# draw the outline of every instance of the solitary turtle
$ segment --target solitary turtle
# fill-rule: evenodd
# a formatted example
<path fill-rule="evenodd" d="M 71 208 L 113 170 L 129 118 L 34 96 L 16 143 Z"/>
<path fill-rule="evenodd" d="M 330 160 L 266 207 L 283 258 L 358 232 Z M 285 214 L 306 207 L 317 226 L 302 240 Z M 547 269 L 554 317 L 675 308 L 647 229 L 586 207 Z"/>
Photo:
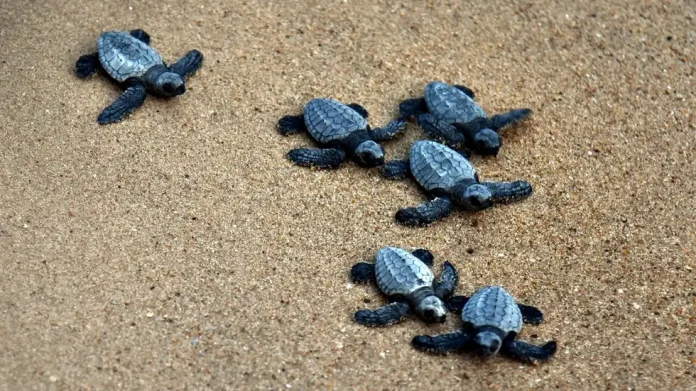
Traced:
<path fill-rule="evenodd" d="M 367 167 L 374 167 L 384 164 L 384 150 L 378 142 L 393 139 L 405 126 L 405 121 L 401 119 L 393 120 L 385 128 L 370 129 L 367 121 L 368 113 L 363 107 L 355 103 L 347 105 L 333 99 L 325 98 L 318 98 L 310 101 L 305 107 L 303 115 L 291 116 L 284 116 L 279 122 L 279 131 L 284 135 L 296 133 L 306 129 L 312 137 L 325 148 L 321 149 L 300 148 L 291 150 L 288 155 L 289 159 L 299 165 L 320 168 L 336 168 L 345 160 L 348 153 L 358 164 Z"/>
<path fill-rule="evenodd" d="M 185 93 L 185 78 L 194 73 L 201 67 L 203 60 L 203 55 L 197 50 L 190 51 L 177 62 L 169 66 L 164 63 L 160 55 L 150 45 L 150 36 L 142 30 L 138 29 L 129 33 L 116 31 L 105 32 L 101 34 L 98 40 L 98 52 L 81 56 L 76 63 L 76 72 L 78 77 L 87 78 L 101 68 L 112 78 L 123 86 L 126 90 L 113 103 L 102 111 L 98 118 L 99 125 L 118 122 L 134 110 L 143 104 L 148 92 L 163 97 L 172 97 Z"/>
<path fill-rule="evenodd" d="M 426 85 L 424 98 L 408 99 L 399 104 L 402 117 L 416 117 L 418 123 L 429 136 L 440 139 L 450 146 L 463 146 L 477 153 L 485 155 L 496 155 L 502 145 L 502 140 L 498 132 L 504 128 L 515 124 L 529 117 L 533 111 L 529 109 L 515 109 L 489 118 L 485 112 L 474 100 L 474 94 L 471 89 L 460 85 L 450 85 L 443 82 L 435 81 Z"/>
<path fill-rule="evenodd" d="M 389 298 L 392 303 L 375 310 L 369 310 L 365 309 L 357 311 L 354 318 L 357 323 L 369 326 L 387 326 L 401 321 L 412 311 L 416 312 L 422 319 L 429 323 L 445 323 L 447 310 L 443 301 L 450 297 L 458 285 L 458 276 L 454 267 L 448 262 L 444 263 L 443 271 L 438 281 L 434 281 L 434 276 L 430 268 L 433 264 L 433 256 L 428 250 L 422 249 L 409 252 L 400 248 L 386 247 L 379 250 L 375 264 L 362 262 L 354 265 L 351 271 L 353 281 L 357 283 L 364 283 L 375 280 L 381 292 Z"/>
<path fill-rule="evenodd" d="M 543 314 L 537 308 L 516 303 L 515 299 L 503 288 L 499 286 L 489 286 L 478 291 L 470 299 L 462 296 L 453 297 L 450 301 L 450 308 L 453 312 L 461 310 L 464 324 L 463 329 L 456 332 L 434 336 L 420 335 L 413 338 L 412 345 L 417 349 L 441 354 L 453 351 L 473 348 L 486 358 L 492 357 L 501 351 L 505 354 L 523 361 L 530 361 L 535 360 L 544 361 L 549 359 L 556 353 L 557 345 L 555 341 L 548 342 L 542 346 L 538 346 L 516 340 L 523 323 L 538 324 L 543 321 Z"/>
<path fill-rule="evenodd" d="M 412 145 L 409 159 L 391 161 L 384 165 L 382 172 L 385 177 L 391 179 L 403 179 L 410 173 L 423 188 L 435 198 L 419 206 L 401 209 L 396 214 L 397 222 L 409 226 L 420 226 L 430 224 L 449 215 L 455 203 L 470 211 L 477 211 L 491 207 L 494 203 L 505 202 L 525 198 L 532 194 L 532 186 L 525 181 L 503 182 L 480 182 L 474 167 L 461 153 L 442 144 L 427 140 L 419 140 Z"/>

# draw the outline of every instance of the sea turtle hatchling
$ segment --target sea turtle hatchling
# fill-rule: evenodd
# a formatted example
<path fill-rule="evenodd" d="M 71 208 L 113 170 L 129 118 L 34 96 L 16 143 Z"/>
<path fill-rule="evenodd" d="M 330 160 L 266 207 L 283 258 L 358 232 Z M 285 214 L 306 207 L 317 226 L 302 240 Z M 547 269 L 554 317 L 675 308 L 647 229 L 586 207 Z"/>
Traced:
<path fill-rule="evenodd" d="M 480 182 L 474 167 L 461 153 L 440 143 L 428 140 L 419 140 L 412 145 L 409 159 L 390 161 L 384 165 L 382 172 L 385 177 L 391 179 L 402 179 L 411 174 L 421 186 L 435 198 L 419 206 L 400 209 L 396 215 L 397 222 L 409 226 L 421 226 L 430 224 L 449 215 L 455 203 L 470 211 L 478 211 L 490 207 L 495 203 L 505 202 L 525 198 L 532 194 L 532 186 L 525 181 L 503 182 Z"/>
<path fill-rule="evenodd" d="M 474 101 L 474 94 L 471 89 L 464 86 L 447 84 L 436 80 L 426 85 L 424 98 L 409 99 L 404 101 L 400 104 L 401 115 L 406 118 L 415 117 L 418 123 L 429 136 L 442 140 L 449 146 L 462 146 L 477 153 L 485 155 L 496 155 L 502 145 L 502 140 L 498 132 L 504 128 L 515 124 L 529 117 L 533 111 L 529 109 L 515 109 L 489 118 L 485 111 Z"/>
<path fill-rule="evenodd" d="M 478 291 L 470 299 L 462 296 L 453 297 L 448 304 L 451 311 L 456 312 L 461 310 L 461 317 L 464 324 L 462 329 L 453 333 L 441 334 L 436 336 L 420 335 L 413 338 L 412 345 L 419 350 L 443 354 L 448 352 L 473 348 L 486 358 L 496 355 L 499 351 L 514 358 L 524 361 L 544 361 L 549 359 L 556 353 L 557 345 L 555 341 L 548 342 L 542 346 L 533 345 L 516 339 L 522 328 L 523 323 L 538 324 L 543 321 L 543 313 L 534 307 L 518 304 L 510 293 L 500 286 L 489 286 Z"/>
<path fill-rule="evenodd" d="M 370 129 L 367 121 L 368 113 L 363 107 L 355 103 L 346 105 L 336 100 L 327 98 L 317 98 L 310 101 L 305 107 L 302 115 L 292 116 L 288 115 L 280 119 L 278 126 L 281 134 L 288 135 L 304 130 L 308 131 L 312 138 L 326 148 L 319 149 L 300 148 L 291 150 L 288 154 L 289 159 L 298 165 L 320 168 L 337 168 L 349 155 L 359 164 L 366 167 L 378 166 L 384 164 L 384 150 L 378 142 L 393 139 L 405 126 L 405 121 L 401 119 L 393 120 L 385 128 Z"/>
<path fill-rule="evenodd" d="M 447 310 L 444 301 L 451 296 L 458 284 L 458 276 L 456 270 L 449 262 L 445 262 L 440 278 L 436 282 L 430 268 L 433 264 L 433 255 L 427 250 L 421 249 L 410 252 L 400 248 L 392 247 L 383 247 L 377 254 L 375 264 L 362 262 L 353 266 L 351 273 L 353 281 L 357 283 L 364 283 L 375 280 L 380 291 L 390 299 L 391 303 L 375 310 L 362 309 L 356 312 L 354 318 L 357 323 L 369 326 L 387 326 L 401 321 L 412 311 L 419 315 L 422 319 L 429 323 L 443 323 L 446 319 Z"/>
<path fill-rule="evenodd" d="M 128 32 L 111 31 L 102 33 L 98 39 L 98 52 L 81 56 L 76 63 L 76 72 L 78 77 L 87 78 L 101 68 L 112 78 L 123 86 L 125 90 L 113 103 L 102 111 L 98 118 L 99 125 L 117 122 L 143 104 L 148 92 L 163 97 L 172 97 L 185 93 L 185 78 L 194 73 L 202 66 L 203 56 L 198 50 L 191 50 L 177 62 L 169 66 L 164 63 L 159 53 L 149 45 L 150 36 L 142 30 L 138 29 Z"/>

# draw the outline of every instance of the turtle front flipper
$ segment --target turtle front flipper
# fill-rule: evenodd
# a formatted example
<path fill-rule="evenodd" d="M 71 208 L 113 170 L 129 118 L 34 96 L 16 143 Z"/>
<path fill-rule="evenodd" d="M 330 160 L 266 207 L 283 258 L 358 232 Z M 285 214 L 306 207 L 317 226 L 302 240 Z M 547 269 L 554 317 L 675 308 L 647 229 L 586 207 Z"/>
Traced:
<path fill-rule="evenodd" d="M 524 108 L 526 109 L 515 109 L 502 114 L 494 115 L 491 119 L 493 126 L 493 130 L 498 132 L 507 127 L 512 126 L 524 120 L 533 114 L 533 110 Z"/>
<path fill-rule="evenodd" d="M 347 105 L 349 107 L 358 113 L 364 118 L 366 119 L 370 116 L 368 112 L 364 107 L 357 103 L 352 103 Z"/>
<path fill-rule="evenodd" d="M 429 267 L 432 267 L 434 263 L 434 257 L 432 253 L 428 250 L 426 249 L 417 249 L 411 252 L 411 254 L 417 258 Z"/>
<path fill-rule="evenodd" d="M 191 50 L 183 57 L 178 61 L 169 67 L 171 71 L 178 74 L 183 78 L 185 78 L 193 74 L 201 68 L 204 59 L 203 55 L 200 51 L 196 50 Z"/>
<path fill-rule="evenodd" d="M 84 55 L 79 58 L 76 63 L 76 73 L 79 78 L 86 78 L 90 76 L 96 72 L 101 66 L 98 57 L 98 53 L 94 53 L 90 54 Z"/>
<path fill-rule="evenodd" d="M 372 139 L 376 141 L 385 141 L 393 139 L 397 135 L 404 129 L 406 125 L 406 121 L 404 119 L 400 118 L 392 121 L 384 127 L 370 130 L 369 133 Z"/>
<path fill-rule="evenodd" d="M 375 265 L 371 263 L 361 262 L 354 265 L 351 270 L 351 278 L 354 283 L 366 283 L 371 281 L 375 279 Z"/>
<path fill-rule="evenodd" d="M 304 115 L 298 115 L 294 116 L 288 115 L 281 118 L 278 123 L 278 129 L 282 135 L 288 135 L 296 133 L 307 130 L 304 119 Z"/>
<path fill-rule="evenodd" d="M 150 41 L 151 41 L 150 35 L 145 32 L 144 30 L 140 29 L 134 29 L 129 32 L 129 34 L 147 45 L 150 45 Z"/>
<path fill-rule="evenodd" d="M 551 358 L 555 353 L 557 349 L 557 344 L 555 341 L 551 341 L 541 346 L 533 345 L 523 341 L 515 340 L 505 343 L 501 351 L 512 357 L 525 362 L 533 362 L 534 360 L 541 361 L 545 361 Z"/>
<path fill-rule="evenodd" d="M 438 197 L 417 207 L 403 208 L 397 212 L 395 217 L 398 223 L 408 226 L 425 226 L 448 216 L 451 212 L 453 208 L 453 202 L 448 198 L 442 198 Z"/>
<path fill-rule="evenodd" d="M 456 127 L 444 121 L 438 120 L 433 114 L 422 114 L 417 117 L 417 121 L 419 125 L 428 136 L 437 140 L 442 141 L 449 147 L 455 149 L 459 146 L 465 144 L 466 138 L 463 133 L 459 131 Z"/>
<path fill-rule="evenodd" d="M 391 325 L 400 322 L 409 314 L 410 310 L 408 303 L 399 301 L 397 301 L 374 310 L 369 310 L 365 309 L 357 311 L 354 318 L 356 323 L 372 327 L 382 327 Z"/>
<path fill-rule="evenodd" d="M 450 262 L 446 261 L 443 267 L 443 271 L 439 279 L 436 283 L 435 290 L 434 288 L 435 293 L 440 299 L 445 300 L 449 298 L 453 293 L 456 289 L 458 285 L 458 274 L 455 268 Z"/>
<path fill-rule="evenodd" d="M 537 325 L 543 322 L 544 318 L 542 311 L 535 307 L 517 303 L 523 318 L 523 322 L 527 324 Z"/>
<path fill-rule="evenodd" d="M 466 296 L 453 296 L 455 297 L 450 297 L 446 302 L 449 311 L 454 312 L 462 312 L 463 309 L 467 302 L 469 301 L 470 297 Z"/>
<path fill-rule="evenodd" d="M 503 203 L 515 201 L 529 197 L 533 192 L 532 185 L 525 181 L 514 181 L 512 182 L 482 182 L 481 184 L 488 188 L 492 195 L 491 200 L 495 203 Z"/>
<path fill-rule="evenodd" d="M 125 91 L 109 106 L 102 111 L 98 118 L 98 123 L 102 125 L 112 123 L 118 122 L 144 103 L 147 95 L 146 89 L 143 83 L 137 79 L 129 79 L 124 83 L 127 87 Z"/>
<path fill-rule="evenodd" d="M 462 330 L 460 330 L 455 332 L 433 336 L 425 335 L 418 335 L 412 339 L 412 346 L 418 350 L 440 354 L 445 354 L 452 351 L 462 350 L 472 339 L 471 334 Z"/>
<path fill-rule="evenodd" d="M 341 149 L 330 148 L 328 149 L 304 148 L 292 149 L 288 154 L 288 158 L 296 164 L 302 166 L 313 167 L 325 169 L 331 169 L 339 167 L 346 160 L 346 153 Z"/>
<path fill-rule="evenodd" d="M 408 159 L 404 159 L 400 160 L 395 160 L 387 162 L 383 167 L 381 171 L 383 176 L 388 179 L 402 179 L 407 177 L 410 173 L 410 165 Z"/>
<path fill-rule="evenodd" d="M 412 117 L 416 117 L 420 114 L 429 112 L 427 107 L 425 99 L 421 97 L 422 98 L 409 99 L 402 101 L 399 106 L 400 112 L 402 117 L 407 118 Z"/>
<path fill-rule="evenodd" d="M 472 99 L 476 98 L 475 97 L 475 95 L 473 91 L 469 88 L 465 86 L 461 85 L 453 85 L 454 88 L 461 91 Z"/>

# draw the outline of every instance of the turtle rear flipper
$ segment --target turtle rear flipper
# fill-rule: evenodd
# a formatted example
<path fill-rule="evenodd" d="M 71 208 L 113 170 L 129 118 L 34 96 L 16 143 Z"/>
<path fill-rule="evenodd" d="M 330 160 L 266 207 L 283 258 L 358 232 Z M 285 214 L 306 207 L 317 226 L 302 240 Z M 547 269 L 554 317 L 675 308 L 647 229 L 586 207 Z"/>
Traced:
<path fill-rule="evenodd" d="M 417 249 L 411 252 L 411 254 L 417 258 L 422 262 L 427 265 L 427 266 L 432 267 L 434 263 L 434 257 L 432 253 L 428 250 L 426 249 Z"/>
<path fill-rule="evenodd" d="M 418 116 L 420 114 L 429 112 L 427 107 L 425 99 L 421 97 L 422 98 L 409 99 L 402 101 L 399 106 L 401 116 L 405 118 Z"/>
<path fill-rule="evenodd" d="M 346 155 L 344 151 L 340 149 L 331 148 L 327 149 L 307 148 L 292 149 L 288 154 L 288 158 L 296 164 L 302 166 L 314 167 L 318 168 L 329 169 L 337 168 L 345 161 Z"/>
<path fill-rule="evenodd" d="M 402 179 L 406 177 L 410 174 L 410 165 L 408 159 L 404 159 L 400 160 L 394 160 L 386 163 L 383 167 L 381 171 L 383 176 L 388 179 Z"/>
<path fill-rule="evenodd" d="M 202 65 L 204 59 L 203 55 L 200 51 L 196 50 L 191 50 L 183 57 L 175 63 L 169 67 L 171 71 L 178 74 L 183 78 L 185 78 L 195 73 Z"/>
<path fill-rule="evenodd" d="M 524 108 L 526 109 L 514 109 L 502 114 L 495 115 L 490 119 L 493 124 L 493 130 L 498 132 L 507 127 L 512 126 L 522 121 L 532 115 L 533 110 Z"/>
<path fill-rule="evenodd" d="M 382 327 L 397 323 L 401 321 L 409 314 L 410 310 L 408 303 L 398 301 L 373 310 L 364 309 L 356 312 L 354 318 L 356 323 L 372 327 Z"/>
<path fill-rule="evenodd" d="M 86 78 L 92 75 L 99 69 L 100 65 L 98 53 L 93 53 L 91 54 L 83 55 L 77 60 L 76 65 L 76 73 L 79 78 Z"/>
<path fill-rule="evenodd" d="M 446 302 L 449 311 L 454 312 L 462 312 L 463 308 L 470 298 L 471 297 L 465 296 L 453 296 L 455 297 L 450 297 Z"/>
<path fill-rule="evenodd" d="M 383 128 L 378 128 L 374 129 L 369 132 L 373 140 L 378 141 L 384 141 L 393 139 L 400 132 L 404 129 L 406 125 L 406 121 L 400 118 L 392 121 Z"/>
<path fill-rule="evenodd" d="M 136 79 L 130 79 L 125 82 L 127 89 L 109 106 L 102 111 L 98 118 L 98 122 L 103 125 L 106 124 L 118 122 L 130 113 L 143 104 L 147 95 L 146 89 L 143 83 Z"/>
<path fill-rule="evenodd" d="M 465 86 L 461 85 L 453 85 L 453 87 L 461 91 L 468 96 L 473 99 L 475 98 L 475 95 L 473 91 L 469 88 Z"/>
<path fill-rule="evenodd" d="M 418 335 L 412 339 L 412 346 L 418 350 L 440 354 L 445 354 L 452 351 L 462 350 L 472 339 L 471 334 L 462 330 L 461 330 L 450 333 L 437 335 L 436 336 L 422 335 Z"/>
<path fill-rule="evenodd" d="M 366 283 L 375 279 L 374 269 L 375 270 L 374 264 L 363 262 L 361 262 L 354 265 L 351 270 L 351 278 L 354 283 Z"/>
<path fill-rule="evenodd" d="M 129 34 L 139 40 L 148 45 L 149 45 L 151 40 L 150 35 L 145 32 L 144 30 L 140 29 L 134 29 L 129 32 Z"/>
<path fill-rule="evenodd" d="M 551 358 L 555 353 L 557 349 L 557 344 L 555 341 L 551 341 L 541 346 L 533 345 L 523 341 L 515 340 L 509 342 L 504 345 L 502 351 L 506 354 L 514 358 L 527 362 L 531 362 L 535 360 L 541 361 L 545 361 Z"/>
<path fill-rule="evenodd" d="M 444 198 L 438 197 L 428 202 L 416 207 L 404 208 L 399 210 L 395 217 L 398 223 L 408 226 L 425 226 L 444 218 L 450 214 L 453 208 L 453 202 L 448 198 Z"/>
<path fill-rule="evenodd" d="M 450 262 L 446 261 L 443 267 L 443 271 L 439 279 L 436 284 L 435 289 L 435 293 L 440 299 L 445 300 L 451 296 L 456 289 L 458 285 L 458 275 L 456 270 Z"/>
<path fill-rule="evenodd" d="M 364 118 L 366 119 L 370 116 L 368 112 L 364 107 L 357 103 L 352 103 L 347 105 L 349 107 L 358 113 Z"/>
<path fill-rule="evenodd" d="M 535 307 L 517 303 L 523 318 L 523 322 L 527 324 L 537 325 L 543 322 L 544 318 L 542 311 Z"/>
<path fill-rule="evenodd" d="M 438 120 L 433 114 L 422 114 L 417 117 L 418 124 L 428 136 L 435 139 L 444 141 L 447 146 L 454 149 L 463 144 L 467 140 L 463 133 L 459 131 L 456 127 L 444 121 Z"/>
<path fill-rule="evenodd" d="M 278 125 L 279 132 L 283 135 L 287 135 L 296 133 L 307 130 L 304 119 L 304 115 L 298 115 L 294 116 L 290 115 L 286 115 L 279 120 Z"/>
<path fill-rule="evenodd" d="M 487 187 L 490 191 L 492 195 L 492 201 L 495 203 L 504 203 L 518 200 L 529 197 L 533 192 L 532 185 L 525 181 L 515 181 L 511 182 L 482 182 L 481 184 Z"/>

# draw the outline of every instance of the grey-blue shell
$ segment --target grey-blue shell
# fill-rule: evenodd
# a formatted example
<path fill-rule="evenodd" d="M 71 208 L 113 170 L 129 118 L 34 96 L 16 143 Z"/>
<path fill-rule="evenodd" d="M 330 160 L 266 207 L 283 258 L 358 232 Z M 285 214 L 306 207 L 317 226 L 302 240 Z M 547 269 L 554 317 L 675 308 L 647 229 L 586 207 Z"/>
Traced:
<path fill-rule="evenodd" d="M 112 31 L 102 33 L 98 40 L 98 54 L 100 62 L 104 70 L 113 78 L 119 82 L 122 82 L 131 77 L 142 77 L 153 65 L 163 64 L 161 56 L 151 47 L 127 33 L 123 32 Z"/>
<path fill-rule="evenodd" d="M 464 158 L 461 154 L 442 144 L 433 141 L 425 140 L 414 142 L 409 158 L 411 171 L 415 178 L 427 191 L 431 191 L 435 189 L 441 189 L 448 192 L 459 183 L 463 180 L 473 180 L 477 177 L 475 169 L 468 160 Z"/>
<path fill-rule="evenodd" d="M 304 112 L 304 116 L 305 124 L 310 134 L 313 138 L 321 143 L 328 143 L 332 141 L 339 141 L 344 139 L 355 131 L 367 128 L 368 124 L 365 118 L 345 104 L 329 98 L 318 98 L 310 101 L 306 106 Z"/>
<path fill-rule="evenodd" d="M 432 272 L 428 266 L 410 253 L 402 249 L 393 247 L 385 247 L 379 251 L 376 258 L 375 271 L 377 284 L 381 291 L 388 296 L 397 295 L 402 295 L 407 296 L 420 288 L 432 286 L 434 277 Z"/>
<path fill-rule="evenodd" d="M 488 116 L 481 107 L 471 98 L 461 91 L 448 84 L 441 82 L 430 82 L 425 89 L 425 100 L 429 111 L 439 119 L 452 123 L 459 123 L 464 124 L 481 117 L 485 118 Z"/>
<path fill-rule="evenodd" d="M 492 326 L 498 328 L 506 334 L 512 332 L 519 333 L 522 327 L 522 316 L 519 308 L 514 298 L 503 288 L 499 286 L 490 286 L 480 290 L 471 297 L 464 306 L 462 313 L 462 320 L 476 328 L 484 326 Z"/>

